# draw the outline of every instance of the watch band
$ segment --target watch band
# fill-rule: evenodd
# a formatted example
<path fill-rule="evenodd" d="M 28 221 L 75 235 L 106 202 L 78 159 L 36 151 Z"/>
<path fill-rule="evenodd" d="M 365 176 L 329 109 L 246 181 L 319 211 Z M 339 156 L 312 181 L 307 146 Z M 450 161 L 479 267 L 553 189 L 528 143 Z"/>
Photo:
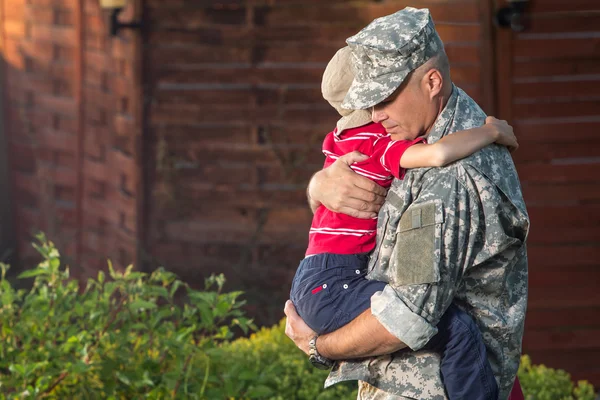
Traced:
<path fill-rule="evenodd" d="M 319 354 L 317 348 L 317 339 L 319 336 L 318 334 L 309 340 L 309 360 L 314 367 L 321 369 L 330 369 L 334 365 L 334 361 L 326 358 Z"/>

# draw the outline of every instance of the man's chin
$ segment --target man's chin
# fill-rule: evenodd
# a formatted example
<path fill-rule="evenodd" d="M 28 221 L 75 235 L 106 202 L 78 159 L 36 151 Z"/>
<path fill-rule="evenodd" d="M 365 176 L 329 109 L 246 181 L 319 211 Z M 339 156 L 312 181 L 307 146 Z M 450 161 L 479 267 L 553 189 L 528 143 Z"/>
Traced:
<path fill-rule="evenodd" d="M 391 138 L 393 141 L 404 140 L 412 140 L 415 138 L 414 135 L 412 135 L 408 133 L 403 132 L 401 133 L 396 132 L 394 133 L 389 133 Z"/>

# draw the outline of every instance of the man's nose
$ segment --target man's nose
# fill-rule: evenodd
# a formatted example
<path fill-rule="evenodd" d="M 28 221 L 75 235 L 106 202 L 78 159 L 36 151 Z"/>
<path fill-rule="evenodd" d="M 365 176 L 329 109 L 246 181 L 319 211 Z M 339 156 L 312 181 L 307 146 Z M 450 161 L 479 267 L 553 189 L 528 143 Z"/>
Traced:
<path fill-rule="evenodd" d="M 385 113 L 381 110 L 374 107 L 372 108 L 371 117 L 373 122 L 378 123 L 379 123 L 385 120 L 386 118 Z"/>

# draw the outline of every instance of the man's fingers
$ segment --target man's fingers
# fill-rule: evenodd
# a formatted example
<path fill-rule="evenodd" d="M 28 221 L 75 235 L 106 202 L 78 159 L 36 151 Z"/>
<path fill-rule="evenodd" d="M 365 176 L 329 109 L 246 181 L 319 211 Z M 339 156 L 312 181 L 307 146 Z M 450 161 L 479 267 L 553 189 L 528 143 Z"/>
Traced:
<path fill-rule="evenodd" d="M 285 331 L 286 335 L 292 339 L 294 338 L 293 329 L 292 324 L 294 319 L 298 317 L 298 315 L 293 304 L 291 300 L 287 300 L 284 307 L 284 312 L 287 318 L 286 319 L 286 324 Z"/>
<path fill-rule="evenodd" d="M 298 315 L 292 301 L 291 300 L 287 300 L 284 307 L 284 312 L 285 314 L 288 318 L 293 317 L 297 317 Z"/>
<path fill-rule="evenodd" d="M 341 207 L 339 212 L 353 217 L 355 218 L 364 219 L 371 219 L 377 217 L 378 214 L 376 212 L 362 211 L 358 211 L 352 208 L 348 207 Z"/>
<path fill-rule="evenodd" d="M 379 196 L 371 200 L 365 197 L 365 200 L 375 201 L 379 201 L 379 197 L 382 197 L 381 204 L 385 198 L 387 193 L 386 189 L 365 177 L 358 175 L 357 174 L 353 183 L 356 187 L 362 189 L 367 192 L 372 193 Z"/>

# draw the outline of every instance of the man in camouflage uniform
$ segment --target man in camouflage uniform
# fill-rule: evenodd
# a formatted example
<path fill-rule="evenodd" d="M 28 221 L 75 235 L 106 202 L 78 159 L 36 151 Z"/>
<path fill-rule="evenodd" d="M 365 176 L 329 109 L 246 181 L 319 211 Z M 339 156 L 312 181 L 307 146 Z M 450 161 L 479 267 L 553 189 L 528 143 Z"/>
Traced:
<path fill-rule="evenodd" d="M 321 355 L 333 359 L 358 359 L 337 363 L 326 382 L 325 387 L 344 380 L 359 380 L 359 399 L 446 399 L 440 373 L 440 356 L 420 349 L 437 333 L 436 325 L 452 301 L 474 318 L 482 333 L 492 368 L 499 383 L 500 399 L 508 398 L 518 369 L 527 299 L 527 256 L 525 243 L 529 227 L 529 221 L 514 164 L 506 148 L 492 144 L 469 157 L 442 168 L 422 168 L 408 170 L 404 179 L 394 182 L 379 213 L 377 243 L 369 267 L 369 278 L 389 282 L 384 290 L 371 297 L 371 309 L 337 331 L 318 338 L 316 347 Z M 382 123 L 391 135 L 409 139 L 413 136 L 426 136 L 429 144 L 435 142 L 445 135 L 483 125 L 486 115 L 471 98 L 451 83 L 449 74 L 443 72 L 444 49 L 428 11 L 407 8 L 391 15 L 377 19 L 347 41 L 355 56 L 356 77 L 342 107 L 350 109 L 373 109 L 373 121 Z M 285 309 L 288 320 L 286 332 L 302 350 L 308 352 L 306 342 L 313 336 L 288 302 Z M 309 200 L 329 206 L 318 190 L 309 191 Z M 431 97 L 419 98 L 411 84 L 414 79 Z M 322 178 L 321 187 L 336 185 L 335 181 Z"/>

